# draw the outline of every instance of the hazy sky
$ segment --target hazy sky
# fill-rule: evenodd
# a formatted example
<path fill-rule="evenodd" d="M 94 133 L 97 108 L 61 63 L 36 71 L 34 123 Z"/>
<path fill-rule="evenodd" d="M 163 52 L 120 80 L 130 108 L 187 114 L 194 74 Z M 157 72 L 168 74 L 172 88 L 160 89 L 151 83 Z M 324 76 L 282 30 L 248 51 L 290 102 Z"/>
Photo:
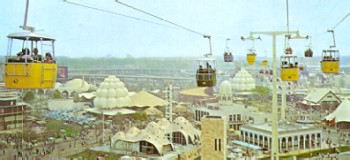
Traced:
<path fill-rule="evenodd" d="M 142 19 L 137 20 L 94 10 L 70 4 L 60 0 L 31 0 L 29 10 L 28 25 L 36 27 L 37 31 L 56 37 L 56 56 L 85 57 L 101 57 L 109 55 L 115 57 L 125 57 L 129 55 L 136 57 L 176 57 L 180 56 L 199 57 L 209 51 L 208 40 L 197 34 L 181 29 L 159 20 L 126 7 L 112 0 L 70 0 L 70 1 Z M 225 48 L 225 39 L 230 37 L 229 46 L 235 55 L 245 55 L 252 43 L 240 41 L 240 36 L 248 36 L 250 31 L 266 31 L 287 30 L 286 13 L 286 5 L 285 0 L 152 0 L 120 0 L 120 1 L 201 33 L 212 35 L 213 55 L 222 55 Z M 310 35 L 312 39 L 312 46 L 316 55 L 320 55 L 322 50 L 328 48 L 332 43 L 332 36 L 326 30 L 335 26 L 346 14 L 350 13 L 350 0 L 289 0 L 290 30 L 300 30 L 302 35 Z M 26 0 L 1 0 L 0 29 L 0 43 L 1 55 L 5 55 L 7 47 L 7 37 L 9 33 L 21 31 L 19 26 L 23 24 Z M 350 34 L 350 16 L 335 29 L 337 47 L 342 55 L 350 55 L 350 46 L 349 42 Z M 259 56 L 265 56 L 265 49 L 268 56 L 271 57 L 271 37 L 263 36 L 263 42 L 256 41 L 255 46 Z M 289 43 L 295 51 L 303 51 L 307 42 L 303 40 L 293 40 Z M 277 39 L 279 55 L 282 51 L 284 44 L 283 35 Z M 149 23 L 145 21 L 151 21 L 156 23 Z"/>

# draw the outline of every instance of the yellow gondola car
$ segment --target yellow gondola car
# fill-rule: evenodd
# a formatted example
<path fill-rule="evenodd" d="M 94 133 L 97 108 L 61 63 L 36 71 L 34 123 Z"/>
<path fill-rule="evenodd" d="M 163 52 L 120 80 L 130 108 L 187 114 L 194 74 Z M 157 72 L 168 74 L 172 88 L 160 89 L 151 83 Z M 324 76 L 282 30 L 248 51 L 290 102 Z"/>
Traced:
<path fill-rule="evenodd" d="M 247 62 L 249 65 L 253 65 L 255 63 L 256 57 L 256 53 L 252 52 L 251 52 L 247 54 Z"/>
<path fill-rule="evenodd" d="M 8 35 L 9 41 L 8 47 L 8 51 L 5 64 L 4 75 L 5 87 L 11 89 L 42 89 L 53 88 L 55 85 L 57 77 L 57 72 L 58 66 L 55 61 L 54 50 L 54 43 L 55 39 L 45 35 L 31 32 L 21 32 L 17 33 L 13 33 Z M 23 50 L 16 55 L 18 56 L 11 56 L 12 48 L 19 47 L 13 44 L 14 41 L 20 41 L 22 46 L 19 50 Z M 46 57 L 41 59 L 41 55 L 36 55 L 33 53 L 29 53 L 31 48 L 31 51 L 41 49 L 41 53 L 45 53 Z"/>
<path fill-rule="evenodd" d="M 281 56 L 281 80 L 284 81 L 298 81 L 299 79 L 299 68 L 297 60 L 297 56 Z"/>
<path fill-rule="evenodd" d="M 262 63 L 262 67 L 263 66 L 267 67 L 268 66 L 268 62 L 269 61 L 266 60 L 262 61 L 261 65 Z"/>
<path fill-rule="evenodd" d="M 323 50 L 321 64 L 321 69 L 323 73 L 330 74 L 334 74 L 339 73 L 340 69 L 339 55 L 339 51 L 337 50 Z"/>
<path fill-rule="evenodd" d="M 216 85 L 217 78 L 216 77 L 216 66 L 215 59 L 207 58 L 203 58 L 205 59 L 200 59 L 198 60 L 199 64 L 199 68 L 197 69 L 196 76 L 197 86 L 200 87 L 212 87 Z"/>

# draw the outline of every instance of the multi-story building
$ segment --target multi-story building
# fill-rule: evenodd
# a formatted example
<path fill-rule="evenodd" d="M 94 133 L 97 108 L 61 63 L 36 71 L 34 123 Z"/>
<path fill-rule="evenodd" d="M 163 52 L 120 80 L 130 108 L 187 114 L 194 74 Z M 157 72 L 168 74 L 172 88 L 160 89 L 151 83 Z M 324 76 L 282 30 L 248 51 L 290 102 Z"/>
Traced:
<path fill-rule="evenodd" d="M 13 90 L 6 90 L 4 86 L 4 84 L 0 84 L 0 131 L 2 131 L 14 129 L 22 129 L 22 125 L 26 123 L 25 119 L 27 110 L 27 106 L 23 102 L 19 103 L 17 101 L 17 92 Z"/>
<path fill-rule="evenodd" d="M 250 106 L 243 104 L 233 103 L 233 98 L 232 94 L 231 85 L 228 81 L 224 81 L 220 87 L 220 92 L 218 96 L 218 103 L 208 103 L 204 106 L 195 108 L 194 111 L 195 120 L 199 122 L 201 121 L 201 118 L 207 115 L 214 116 L 224 116 L 227 122 L 227 128 L 230 129 L 240 130 L 240 128 L 243 124 L 250 123 L 260 123 L 267 122 L 271 120 L 271 114 L 267 113 L 259 112 L 258 108 Z"/>

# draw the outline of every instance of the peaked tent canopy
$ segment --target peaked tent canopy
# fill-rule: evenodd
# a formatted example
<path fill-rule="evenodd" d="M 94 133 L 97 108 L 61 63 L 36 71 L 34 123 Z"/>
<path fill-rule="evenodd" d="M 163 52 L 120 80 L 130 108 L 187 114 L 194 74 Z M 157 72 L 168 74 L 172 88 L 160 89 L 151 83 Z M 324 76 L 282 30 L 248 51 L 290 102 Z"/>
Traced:
<path fill-rule="evenodd" d="M 164 106 L 168 104 L 168 102 L 160 98 L 149 93 L 145 91 L 142 91 L 130 96 L 131 100 L 131 103 L 128 105 L 131 107 L 135 106 L 136 107 L 151 107 L 160 106 Z"/>

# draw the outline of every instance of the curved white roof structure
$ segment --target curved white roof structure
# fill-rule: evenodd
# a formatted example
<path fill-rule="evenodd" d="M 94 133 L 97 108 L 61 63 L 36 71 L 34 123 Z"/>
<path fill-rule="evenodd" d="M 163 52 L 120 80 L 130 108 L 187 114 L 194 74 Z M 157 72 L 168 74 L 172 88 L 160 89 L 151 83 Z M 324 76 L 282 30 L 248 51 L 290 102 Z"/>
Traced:
<path fill-rule="evenodd" d="M 67 82 L 63 85 L 58 85 L 58 83 L 55 87 L 55 89 L 59 90 L 61 92 L 67 91 L 69 94 L 73 92 L 79 92 L 77 93 L 86 92 L 90 89 L 90 86 L 85 80 L 81 79 L 74 79 L 72 80 L 71 80 Z"/>
<path fill-rule="evenodd" d="M 250 90 L 255 88 L 255 81 L 250 73 L 249 73 L 244 69 L 242 69 L 242 70 L 238 72 L 232 80 L 232 89 L 238 91 L 250 91 Z"/>
<path fill-rule="evenodd" d="M 181 132 L 185 137 L 189 137 L 188 136 L 192 139 L 193 142 L 196 138 L 196 136 L 199 137 L 200 133 L 201 132 L 192 126 L 192 125 L 186 118 L 182 117 L 179 117 L 175 119 L 173 123 L 173 132 Z M 186 138 L 187 143 L 188 143 L 188 139 Z"/>
<path fill-rule="evenodd" d="M 136 142 L 142 141 L 146 141 L 153 144 L 157 149 L 159 153 L 163 153 L 163 147 L 170 145 L 173 147 L 173 144 L 167 139 L 166 134 L 170 132 L 170 131 L 177 132 L 181 132 L 184 136 L 186 139 L 187 144 L 189 140 L 188 137 L 190 137 L 192 141 L 192 143 L 195 139 L 199 139 L 200 135 L 200 131 L 193 127 L 189 121 L 183 117 L 179 117 L 174 120 L 172 126 L 169 121 L 164 118 L 160 119 L 156 124 L 156 122 L 152 122 L 148 124 L 146 128 L 143 130 L 139 130 L 138 128 L 134 127 L 130 128 L 126 133 L 122 132 L 119 132 L 112 137 L 112 146 L 116 148 L 116 143 L 119 141 L 123 141 L 135 143 Z"/>
<path fill-rule="evenodd" d="M 131 143 L 142 141 L 146 141 L 153 144 L 157 149 L 159 153 L 163 153 L 163 147 L 169 145 L 171 145 L 173 149 L 174 148 L 169 140 L 165 137 L 165 133 L 158 129 L 159 126 L 155 122 L 150 125 L 144 130 L 140 131 L 138 128 L 134 127 L 130 128 L 127 132 L 127 133 L 122 132 L 118 132 L 117 134 L 112 137 L 112 146 L 116 148 L 116 142 L 120 141 L 133 142 Z"/>
<path fill-rule="evenodd" d="M 98 108 L 110 109 L 120 107 L 130 106 L 129 105 L 131 101 L 130 97 L 128 95 L 128 90 L 125 86 L 124 83 L 114 76 L 110 76 L 104 80 L 100 85 L 96 92 L 96 97 L 94 100 L 94 105 Z"/>

